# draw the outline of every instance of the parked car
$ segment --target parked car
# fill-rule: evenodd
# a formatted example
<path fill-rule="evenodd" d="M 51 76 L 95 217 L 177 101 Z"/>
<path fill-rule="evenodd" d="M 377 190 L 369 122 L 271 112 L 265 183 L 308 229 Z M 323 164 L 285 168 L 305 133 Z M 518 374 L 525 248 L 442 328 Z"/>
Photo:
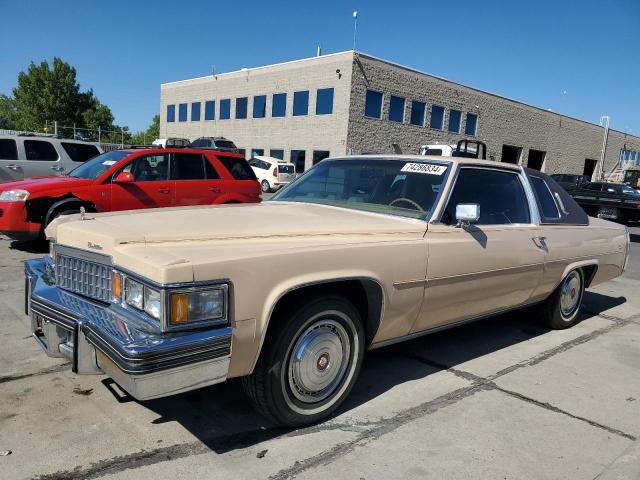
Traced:
<path fill-rule="evenodd" d="M 151 144 L 160 148 L 174 148 L 172 147 L 180 148 L 184 148 L 188 147 L 192 144 L 188 139 L 184 138 L 171 137 L 169 138 L 163 138 L 155 139 Z"/>
<path fill-rule="evenodd" d="M 223 137 L 201 137 L 191 142 L 191 148 L 196 148 L 209 149 L 221 151 L 234 153 L 238 153 L 239 151 L 235 144 L 230 140 Z"/>
<path fill-rule="evenodd" d="M 55 241 L 51 256 L 26 262 L 26 302 L 34 336 L 49 355 L 69 358 L 76 373 L 105 373 L 138 400 L 167 396 L 240 377 L 253 405 L 274 423 L 295 427 L 324 419 L 344 401 L 356 381 L 366 350 L 388 345 L 510 310 L 535 305 L 540 319 L 556 330 L 575 326 L 585 289 L 622 274 L 629 254 L 629 233 L 624 226 L 587 216 L 565 191 L 543 173 L 511 164 L 459 158 L 384 155 L 326 159 L 260 205 L 157 210 L 150 212 L 61 217 L 46 230 Z"/>
<path fill-rule="evenodd" d="M 0 135 L 0 183 L 18 179 L 56 175 L 64 175 L 88 160 L 102 153 L 99 144 L 67 139 L 61 139 L 43 136 L 34 136 Z"/>
<path fill-rule="evenodd" d="M 590 182 L 590 177 L 585 175 L 565 174 L 552 174 L 551 177 L 563 188 L 570 193 L 575 190 L 581 188 L 585 185 Z"/>
<path fill-rule="evenodd" d="M 600 182 L 594 182 L 586 184 L 579 188 L 572 190 L 571 193 L 576 202 L 583 207 L 586 212 L 592 215 L 612 220 L 621 221 L 640 220 L 640 192 L 637 190 L 625 184 L 619 184 Z"/>
<path fill-rule="evenodd" d="M 456 144 L 444 144 L 436 143 L 434 144 L 422 145 L 419 150 L 419 154 L 425 156 L 440 156 L 451 157 L 456 148 Z"/>
<path fill-rule="evenodd" d="M 286 185 L 295 179 L 295 164 L 283 160 L 265 156 L 255 156 L 249 162 L 257 178 L 261 185 L 262 192 L 267 193 L 278 189 Z"/>
<path fill-rule="evenodd" d="M 101 212 L 192 205 L 202 205 L 232 203 L 251 203 L 260 201 L 260 187 L 252 170 L 244 159 L 237 155 L 189 149 L 143 149 L 139 150 L 119 150 L 107 152 L 87 162 L 75 169 L 66 177 L 46 177 L 38 179 L 28 179 L 0 184 L 0 233 L 14 239 L 26 240 L 41 237 L 45 226 L 58 216 L 78 212 L 83 208 L 88 212 Z"/>

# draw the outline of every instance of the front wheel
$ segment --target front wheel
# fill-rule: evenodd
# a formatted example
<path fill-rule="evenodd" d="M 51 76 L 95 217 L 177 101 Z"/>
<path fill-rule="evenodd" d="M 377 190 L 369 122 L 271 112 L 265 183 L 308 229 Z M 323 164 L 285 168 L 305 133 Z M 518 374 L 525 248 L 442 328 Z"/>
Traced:
<path fill-rule="evenodd" d="M 327 417 L 342 403 L 355 383 L 362 362 L 364 350 L 364 332 L 359 314 L 352 304 L 343 297 L 331 297 L 319 298 L 283 314 L 288 318 L 281 318 L 278 327 L 268 336 L 253 374 L 243 379 L 243 385 L 254 407 L 275 424 L 292 427 L 310 424 Z"/>
<path fill-rule="evenodd" d="M 568 273 L 560 285 L 544 303 L 541 308 L 542 319 L 547 325 L 553 329 L 566 329 L 578 323 L 578 314 L 582 301 L 585 287 L 584 284 L 584 272 L 580 269 L 575 269 Z"/>

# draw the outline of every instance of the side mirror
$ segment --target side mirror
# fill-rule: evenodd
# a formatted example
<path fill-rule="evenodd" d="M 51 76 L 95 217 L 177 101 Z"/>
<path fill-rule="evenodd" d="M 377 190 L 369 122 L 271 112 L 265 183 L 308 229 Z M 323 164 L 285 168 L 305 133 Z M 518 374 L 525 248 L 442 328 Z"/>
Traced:
<path fill-rule="evenodd" d="M 457 223 L 456 227 L 459 228 L 469 226 L 469 225 L 478 221 L 480 217 L 480 204 L 456 204 L 456 217 Z"/>
<path fill-rule="evenodd" d="M 120 172 L 114 180 L 114 183 L 124 184 L 127 183 L 131 183 L 135 181 L 133 174 L 129 172 Z"/>

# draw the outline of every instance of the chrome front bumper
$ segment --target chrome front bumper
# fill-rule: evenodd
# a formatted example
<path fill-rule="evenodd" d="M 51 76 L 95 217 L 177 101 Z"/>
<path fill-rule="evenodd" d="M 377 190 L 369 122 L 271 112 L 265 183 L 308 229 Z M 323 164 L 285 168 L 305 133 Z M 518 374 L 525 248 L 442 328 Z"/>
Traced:
<path fill-rule="evenodd" d="M 55 276 L 49 259 L 42 258 L 25 262 L 25 312 L 30 316 L 32 335 L 48 356 L 68 358 L 72 363 L 72 372 L 79 374 L 96 374 L 105 373 L 136 399 L 145 400 L 167 396 L 226 381 L 231 352 L 232 327 L 220 327 L 213 329 L 189 332 L 161 333 L 156 325 L 116 307 L 102 304 L 68 292 L 55 286 Z"/>

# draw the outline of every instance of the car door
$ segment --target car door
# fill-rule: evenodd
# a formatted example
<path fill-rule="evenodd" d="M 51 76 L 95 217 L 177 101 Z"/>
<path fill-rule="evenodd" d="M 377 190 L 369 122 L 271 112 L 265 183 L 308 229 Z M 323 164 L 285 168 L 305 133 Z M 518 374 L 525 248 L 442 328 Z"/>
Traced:
<path fill-rule="evenodd" d="M 175 191 L 175 182 L 169 179 L 169 173 L 170 153 L 156 153 L 136 157 L 113 176 L 114 180 L 120 172 L 130 172 L 134 178 L 133 182 L 127 183 L 118 183 L 113 180 L 110 186 L 111 210 L 115 211 L 136 209 L 168 207 L 174 205 Z"/>
<path fill-rule="evenodd" d="M 0 182 L 4 182 L 21 179 L 23 178 L 23 166 L 18 162 L 19 157 L 19 145 L 16 139 L 10 138 L 2 138 L 0 141 Z"/>
<path fill-rule="evenodd" d="M 25 162 L 17 162 L 22 166 L 24 178 L 56 175 L 62 175 L 65 171 L 60 154 L 52 142 L 44 139 L 25 139 L 23 143 L 25 154 Z"/>
<path fill-rule="evenodd" d="M 222 184 L 220 177 L 208 158 L 204 154 L 186 153 L 175 153 L 172 157 L 172 163 L 171 174 L 172 178 L 175 182 L 176 196 L 175 205 L 179 206 L 190 205 L 205 205 L 215 203 L 216 199 L 222 194 Z"/>
<path fill-rule="evenodd" d="M 425 299 L 413 331 L 419 331 L 503 310 L 527 303 L 541 279 L 545 255 L 544 246 L 540 237 L 540 228 L 536 222 L 537 214 L 523 176 L 516 171 L 505 169 L 461 166 L 452 191 L 440 220 L 429 224 L 426 235 L 428 254 L 427 277 Z M 455 218 L 456 204 L 475 203 L 480 205 L 480 217 L 477 223 L 467 226 L 457 226 Z"/>

